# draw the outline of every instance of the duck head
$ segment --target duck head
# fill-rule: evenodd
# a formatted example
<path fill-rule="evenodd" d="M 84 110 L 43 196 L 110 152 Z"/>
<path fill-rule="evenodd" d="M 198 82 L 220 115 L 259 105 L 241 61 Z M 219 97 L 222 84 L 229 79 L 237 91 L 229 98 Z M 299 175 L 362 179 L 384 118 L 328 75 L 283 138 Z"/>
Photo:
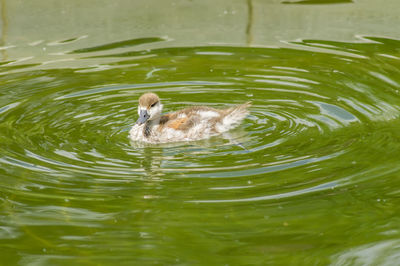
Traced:
<path fill-rule="evenodd" d="M 149 120 L 150 121 L 158 119 L 161 117 L 162 107 L 163 107 L 158 96 L 156 94 L 152 93 L 144 93 L 139 99 L 139 103 L 138 110 L 139 118 L 136 122 L 136 124 L 141 125 L 147 121 Z"/>

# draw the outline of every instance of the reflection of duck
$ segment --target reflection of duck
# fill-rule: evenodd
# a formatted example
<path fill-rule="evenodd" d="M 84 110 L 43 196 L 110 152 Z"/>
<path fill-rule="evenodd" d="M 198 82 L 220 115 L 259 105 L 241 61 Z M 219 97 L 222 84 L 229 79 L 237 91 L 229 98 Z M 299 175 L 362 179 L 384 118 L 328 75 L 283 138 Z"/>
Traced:
<path fill-rule="evenodd" d="M 139 98 L 139 104 L 138 108 L 139 118 L 134 126 L 130 129 L 130 138 L 134 141 L 141 141 L 153 143 L 159 143 L 196 140 L 209 138 L 214 135 L 228 131 L 238 125 L 246 116 L 250 112 L 246 109 L 250 106 L 250 102 L 225 109 L 215 109 L 210 107 L 200 106 L 189 107 L 175 112 L 162 115 L 162 105 L 158 96 L 153 93 L 146 93 Z"/>

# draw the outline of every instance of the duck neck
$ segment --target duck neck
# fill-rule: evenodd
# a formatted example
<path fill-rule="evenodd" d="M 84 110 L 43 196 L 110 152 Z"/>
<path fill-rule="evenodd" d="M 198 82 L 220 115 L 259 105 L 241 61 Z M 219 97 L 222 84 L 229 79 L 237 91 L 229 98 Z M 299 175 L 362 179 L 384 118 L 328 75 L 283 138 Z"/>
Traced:
<path fill-rule="evenodd" d="M 145 137 L 149 137 L 151 134 L 151 121 L 147 121 L 144 125 L 143 130 L 143 134 Z"/>
<path fill-rule="evenodd" d="M 159 124 L 161 116 L 159 116 L 155 118 L 151 120 L 146 121 L 151 125 L 151 126 Z"/>
<path fill-rule="evenodd" d="M 152 127 L 155 125 L 159 124 L 160 120 L 160 117 L 150 120 L 148 120 L 145 124 L 143 128 L 143 134 L 145 137 L 149 137 L 151 135 Z"/>

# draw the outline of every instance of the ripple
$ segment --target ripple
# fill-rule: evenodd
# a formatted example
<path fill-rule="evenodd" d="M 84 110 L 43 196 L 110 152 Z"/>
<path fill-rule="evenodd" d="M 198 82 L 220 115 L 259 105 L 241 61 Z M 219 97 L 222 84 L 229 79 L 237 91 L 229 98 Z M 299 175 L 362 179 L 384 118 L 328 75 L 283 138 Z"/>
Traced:
<path fill-rule="evenodd" d="M 301 154 L 276 155 L 277 150 L 287 147 L 292 152 L 298 149 L 292 143 L 299 139 L 300 143 L 311 134 L 314 140 L 313 147 L 318 151 L 324 144 L 321 135 L 355 125 L 363 125 L 363 121 L 372 119 L 371 115 L 379 117 L 387 113 L 392 115 L 397 108 L 393 105 L 377 98 L 368 85 L 347 83 L 351 78 L 348 72 L 342 82 L 328 83 L 325 75 L 343 75 L 342 64 L 326 72 L 333 64 L 347 57 L 325 53 L 315 53 L 313 61 L 318 67 L 311 65 L 309 70 L 304 64 L 300 67 L 294 62 L 278 65 L 274 57 L 277 49 L 251 49 L 218 47 L 182 48 L 179 55 L 175 52 L 178 48 L 157 49 L 144 52 L 153 57 L 137 59 L 137 66 L 126 66 L 121 71 L 136 71 L 139 75 L 147 59 L 156 62 L 167 56 L 168 60 L 176 62 L 174 68 L 184 67 L 191 61 L 197 61 L 196 68 L 213 70 L 212 74 L 202 75 L 198 72 L 195 80 L 174 80 L 153 82 L 115 85 L 108 80 L 102 87 L 97 81 L 93 88 L 71 89 L 61 86 L 53 86 L 40 94 L 41 100 L 34 94 L 26 99 L 22 107 L 19 102 L 10 103 L 1 108 L 2 112 L 19 113 L 21 118 L 12 123 L 19 126 L 18 130 L 29 133 L 18 141 L 26 152 L 15 158 L 2 159 L 2 162 L 40 171 L 57 167 L 78 173 L 117 177 L 142 172 L 140 161 L 129 161 L 130 154 L 135 153 L 138 159 L 146 158 L 146 145 L 130 146 L 126 139 L 127 130 L 134 121 L 137 97 L 143 92 L 151 90 L 160 94 L 169 110 L 180 108 L 179 101 L 187 105 L 206 104 L 212 106 L 228 105 L 250 100 L 254 102 L 250 117 L 241 128 L 233 132 L 233 136 L 225 136 L 189 145 L 199 145 L 195 153 L 191 154 L 187 144 L 168 157 L 176 159 L 180 168 L 170 167 L 173 163 L 161 162 L 165 152 L 161 146 L 149 160 L 164 166 L 161 172 L 165 174 L 180 172 L 186 178 L 231 178 L 264 175 L 271 172 L 285 171 L 294 167 L 317 164 L 325 160 L 334 160 L 338 152 L 322 154 L 311 151 Z M 99 47 L 77 50 L 73 53 L 99 51 L 104 52 L 111 49 L 155 41 L 151 38 L 103 45 Z M 254 66 L 248 74 L 247 67 L 226 65 L 226 58 L 246 58 L 246 65 Z M 286 60 L 307 56 L 311 52 L 285 49 L 289 54 Z M 373 72 L 364 72 L 372 78 L 391 80 Z M 324 45 L 325 49 L 340 49 L 339 43 Z M 207 157 L 212 159 L 218 164 L 205 164 L 199 161 Z M 300 45 L 320 46 L 318 42 L 304 41 Z M 356 102 L 355 97 L 359 98 L 359 93 L 364 93 L 365 102 Z M 144 72 L 145 79 L 159 79 Z M 223 158 L 228 154 L 235 156 L 235 160 Z M 385 82 L 389 86 L 396 85 L 395 81 Z M 225 103 L 214 99 L 221 99 L 232 99 Z M 113 70 L 103 69 L 104 75 Z M 211 59 L 214 68 L 208 67 Z M 179 71 L 175 71 L 176 78 L 179 78 Z M 186 157 L 183 163 L 178 161 L 183 159 L 182 154 Z M 318 69 L 318 73 L 312 73 L 312 69 Z M 136 56 L 128 53 L 123 57 Z M 35 123 L 34 127 L 29 126 L 31 121 Z M 276 160 L 282 155 L 285 160 Z M 275 155 L 268 158 L 269 152 Z M 111 157 L 107 150 L 112 150 Z M 373 113 L 366 111 L 376 109 Z"/>
<path fill-rule="evenodd" d="M 355 264 L 360 265 L 369 265 L 373 264 L 388 265 L 397 264 L 400 259 L 399 251 L 400 247 L 398 240 L 388 240 L 374 243 L 373 243 L 354 248 L 350 250 L 336 256 L 333 261 L 332 265 L 351 265 Z"/>
<path fill-rule="evenodd" d="M 88 53 L 93 52 L 104 51 L 119 48 L 123 48 L 135 46 L 143 44 L 145 44 L 157 42 L 166 41 L 167 39 L 156 37 L 152 37 L 150 38 L 143 38 L 120 41 L 106 44 L 100 45 L 94 47 L 84 48 L 72 51 L 72 53 Z"/>
<path fill-rule="evenodd" d="M 399 174 L 398 159 L 399 75 L 399 60 L 386 39 L 356 43 L 345 43 L 314 40 L 304 40 L 291 43 L 292 48 L 255 48 L 208 46 L 142 49 L 136 46 L 166 40 L 150 38 L 141 40 L 131 40 L 72 50 L 76 63 L 91 61 L 76 68 L 34 68 L 21 64 L 18 72 L 10 72 L 9 65 L 0 65 L 1 82 L 6 90 L 0 93 L 0 174 L 5 180 L 1 186 L 2 199 L 10 215 L 0 228 L 0 239 L 16 239 L 24 233 L 12 223 L 33 227 L 62 225 L 77 228 L 87 227 L 113 231 L 115 224 L 140 227 L 138 231 L 160 226 L 156 218 L 182 226 L 171 213 L 185 208 L 212 212 L 209 216 L 216 217 L 224 209 L 239 206 L 245 212 L 248 206 L 262 212 L 264 206 L 274 213 L 273 206 L 308 200 L 328 200 L 333 195 L 345 195 L 349 190 L 359 194 L 358 186 L 370 189 L 367 184 L 382 185 L 382 181 Z M 128 131 L 137 118 L 137 99 L 146 90 L 158 93 L 167 112 L 191 105 L 204 105 L 221 108 L 252 100 L 251 113 L 239 127 L 228 133 L 202 141 L 154 145 L 128 141 Z M 58 239 L 84 241 L 79 234 L 69 236 L 60 234 Z M 80 38 L 55 42 L 54 46 L 67 47 Z M 353 257 L 345 252 L 334 258 L 340 262 Z M 155 218 L 150 225 L 141 222 L 144 216 Z M 39 238 L 41 228 L 28 233 Z M 54 244 L 40 241 L 48 250 Z M 174 210 L 164 211 L 166 206 L 173 206 Z M 107 242 L 98 234 L 93 238 Z M 97 52 L 89 59 L 86 53 Z"/>

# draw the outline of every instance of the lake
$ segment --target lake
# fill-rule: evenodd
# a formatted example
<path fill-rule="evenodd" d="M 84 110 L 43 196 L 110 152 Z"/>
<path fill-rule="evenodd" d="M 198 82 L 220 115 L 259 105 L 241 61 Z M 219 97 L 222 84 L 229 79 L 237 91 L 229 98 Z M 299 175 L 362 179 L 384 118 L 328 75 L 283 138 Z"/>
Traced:
<path fill-rule="evenodd" d="M 1 0 L 0 95 L 0 264 L 5 265 L 394 265 L 400 264 L 400 162 L 400 43 L 398 27 L 400 2 L 393 0 L 314 0 L 130 1 L 126 0 L 106 1 L 43 1 Z M 162 144 L 148 144 L 130 141 L 127 134 L 137 118 L 137 101 L 141 94 L 151 91 L 159 95 L 167 112 L 194 105 L 223 108 L 251 101 L 250 114 L 241 125 L 228 133 L 199 141 Z"/>

